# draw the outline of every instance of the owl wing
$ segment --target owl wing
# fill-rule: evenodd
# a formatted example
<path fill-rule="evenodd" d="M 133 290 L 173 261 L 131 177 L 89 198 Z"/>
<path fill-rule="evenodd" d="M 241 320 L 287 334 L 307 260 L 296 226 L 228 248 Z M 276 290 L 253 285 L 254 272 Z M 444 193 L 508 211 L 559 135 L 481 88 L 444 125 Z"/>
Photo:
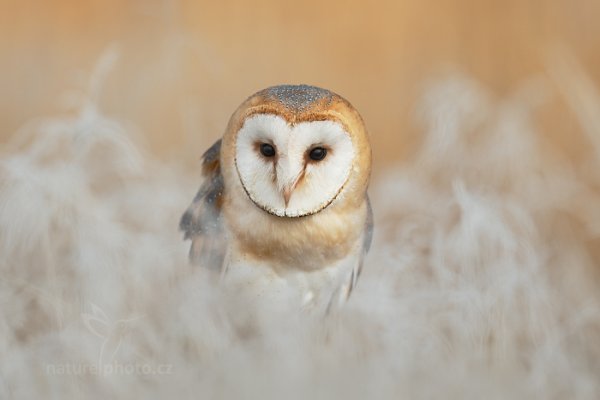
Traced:
<path fill-rule="evenodd" d="M 372 242 L 374 225 L 374 221 L 372 208 L 370 200 L 367 194 L 366 196 L 367 210 L 367 217 L 365 223 L 363 241 L 362 246 L 362 250 L 360 254 L 360 258 L 352 271 L 349 284 L 347 286 L 345 297 L 348 298 L 356 285 L 358 279 L 362 271 L 365 258 L 370 249 Z"/>
<path fill-rule="evenodd" d="M 184 240 L 191 239 L 191 246 L 189 255 L 190 261 L 193 265 L 202 265 L 217 270 L 222 267 L 225 251 L 225 241 L 221 210 L 223 199 L 224 187 L 220 164 L 220 158 L 221 140 L 219 139 L 202 155 L 202 170 L 203 182 L 192 202 L 181 218 L 179 226 L 180 230 L 184 232 Z"/>
<path fill-rule="evenodd" d="M 372 242 L 374 225 L 374 221 L 372 208 L 369 196 L 367 194 L 366 198 L 367 208 L 367 217 L 365 225 L 365 234 L 363 244 L 363 253 L 366 254 L 370 249 Z"/>

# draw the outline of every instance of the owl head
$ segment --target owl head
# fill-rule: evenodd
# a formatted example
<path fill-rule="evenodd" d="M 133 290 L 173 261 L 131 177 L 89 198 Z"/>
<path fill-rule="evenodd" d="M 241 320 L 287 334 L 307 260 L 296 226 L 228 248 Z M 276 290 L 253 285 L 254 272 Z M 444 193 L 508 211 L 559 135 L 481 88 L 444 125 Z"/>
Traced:
<path fill-rule="evenodd" d="M 259 208 L 277 217 L 302 217 L 318 213 L 343 198 L 350 202 L 353 196 L 358 196 L 357 201 L 362 201 L 368 180 L 371 166 L 371 151 L 365 127 L 360 116 L 350 103 L 338 95 L 327 90 L 307 85 L 283 85 L 267 88 L 253 95 L 244 102 L 231 117 L 226 133 L 223 138 L 222 159 L 234 161 L 222 163 L 225 179 L 234 181 L 228 187 L 242 187 L 245 195 Z"/>

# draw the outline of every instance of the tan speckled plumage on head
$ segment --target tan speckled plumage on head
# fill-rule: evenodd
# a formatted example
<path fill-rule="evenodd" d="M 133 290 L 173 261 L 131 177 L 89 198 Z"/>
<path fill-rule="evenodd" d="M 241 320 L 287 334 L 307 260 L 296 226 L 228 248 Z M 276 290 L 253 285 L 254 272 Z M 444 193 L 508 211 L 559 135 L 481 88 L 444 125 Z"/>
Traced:
<path fill-rule="evenodd" d="M 259 276 L 266 286 L 259 289 L 263 293 L 281 283 L 305 305 L 330 304 L 332 299 L 346 299 L 355 284 L 371 240 L 372 218 L 367 192 L 371 166 L 371 150 L 367 132 L 361 116 L 347 100 L 328 90 L 306 85 L 282 85 L 261 90 L 244 101 L 232 115 L 224 135 L 203 155 L 203 175 L 205 180 L 191 206 L 182 217 L 181 228 L 192 242 L 190 257 L 194 263 L 220 268 L 226 280 L 236 276 Z"/>

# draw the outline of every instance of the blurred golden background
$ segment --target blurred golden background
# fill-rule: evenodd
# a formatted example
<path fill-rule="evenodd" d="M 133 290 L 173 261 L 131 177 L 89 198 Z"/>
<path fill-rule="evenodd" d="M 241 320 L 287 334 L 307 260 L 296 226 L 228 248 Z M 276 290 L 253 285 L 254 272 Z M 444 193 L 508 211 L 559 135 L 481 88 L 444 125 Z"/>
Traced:
<path fill-rule="evenodd" d="M 231 112 L 250 94 L 266 86 L 282 83 L 304 83 L 327 87 L 346 97 L 360 110 L 372 134 L 376 165 L 384 165 L 410 155 L 422 130 L 415 117 L 419 97 L 428 81 L 445 74 L 459 72 L 479 80 L 498 96 L 507 96 L 529 78 L 547 79 L 547 56 L 557 44 L 571 50 L 596 82 L 600 81 L 600 26 L 595 21 L 600 12 L 600 2 L 593 0 L 504 0 L 446 0 L 428 2 L 414 0 L 373 2 L 357 1 L 317 1 L 293 2 L 266 0 L 251 2 L 232 1 L 100 0 L 4 1 L 0 15 L 0 88 L 0 138 L 4 141 L 29 120 L 63 110 L 70 90 L 85 88 L 92 70 L 103 52 L 112 45 L 119 53 L 118 63 L 102 85 L 99 106 L 110 116 L 134 123 L 142 133 L 150 149 L 164 159 L 178 158 L 192 166 L 206 147 L 222 133 Z M 584 150 L 584 144 L 572 139 L 571 130 L 580 128 L 560 97 L 551 93 L 535 115 L 550 141 L 572 155 Z"/>

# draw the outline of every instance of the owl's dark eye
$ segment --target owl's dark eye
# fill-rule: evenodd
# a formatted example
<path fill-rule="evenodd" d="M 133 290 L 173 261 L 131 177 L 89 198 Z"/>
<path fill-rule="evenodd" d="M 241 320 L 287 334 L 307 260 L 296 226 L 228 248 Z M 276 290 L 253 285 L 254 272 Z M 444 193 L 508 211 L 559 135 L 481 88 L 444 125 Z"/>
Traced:
<path fill-rule="evenodd" d="M 315 161 L 319 161 L 323 160 L 326 156 L 327 155 L 327 151 L 325 148 L 321 147 L 316 147 L 311 150 L 310 151 L 309 155 L 310 159 Z"/>
<path fill-rule="evenodd" d="M 263 156 L 267 157 L 271 157 L 275 156 L 276 152 L 275 148 L 271 145 L 267 143 L 264 143 L 260 145 L 260 151 Z"/>

